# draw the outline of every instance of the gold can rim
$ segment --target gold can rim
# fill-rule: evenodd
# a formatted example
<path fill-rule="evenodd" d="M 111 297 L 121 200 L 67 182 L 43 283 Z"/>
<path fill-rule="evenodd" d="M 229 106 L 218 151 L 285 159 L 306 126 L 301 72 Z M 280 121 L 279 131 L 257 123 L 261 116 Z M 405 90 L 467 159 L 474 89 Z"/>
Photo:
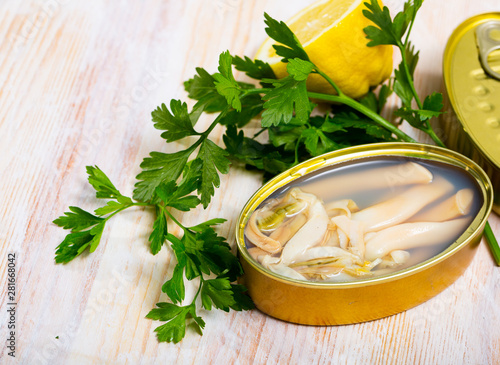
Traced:
<path fill-rule="evenodd" d="M 476 232 L 484 228 L 493 205 L 493 191 L 489 177 L 479 165 L 464 155 L 446 148 L 420 143 L 392 142 L 383 142 L 350 147 L 328 153 L 309 159 L 274 177 L 255 192 L 247 202 L 239 215 L 235 232 L 238 252 L 249 265 L 262 274 L 274 280 L 296 286 L 319 289 L 341 289 L 356 288 L 401 279 L 427 269 L 447 259 L 469 244 Z M 277 274 L 266 269 L 251 257 L 246 247 L 244 237 L 244 230 L 250 214 L 255 209 L 270 195 L 276 190 L 300 177 L 316 171 L 321 168 L 362 159 L 385 156 L 409 158 L 421 158 L 433 161 L 446 163 L 461 168 L 472 176 L 481 191 L 483 198 L 483 203 L 474 219 L 464 233 L 444 251 L 433 257 L 418 264 L 396 272 L 372 278 L 363 279 L 350 282 L 308 282 L 290 278 Z"/>

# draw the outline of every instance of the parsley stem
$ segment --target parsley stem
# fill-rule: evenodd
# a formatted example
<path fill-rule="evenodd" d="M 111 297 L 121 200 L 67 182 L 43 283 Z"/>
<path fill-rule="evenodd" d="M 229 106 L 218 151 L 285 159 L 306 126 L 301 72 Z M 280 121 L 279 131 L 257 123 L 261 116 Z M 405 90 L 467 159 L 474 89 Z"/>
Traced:
<path fill-rule="evenodd" d="M 207 129 L 202 133 L 200 133 L 200 137 L 193 145 L 189 147 L 186 151 L 190 151 L 190 154 L 201 144 L 207 139 L 209 135 L 213 130 L 219 123 L 220 119 L 221 119 L 226 115 L 230 108 L 230 106 L 226 106 L 215 119 Z"/>
<path fill-rule="evenodd" d="M 412 75 L 411 75 L 407 61 L 406 54 L 406 47 L 407 46 L 403 45 L 399 40 L 397 45 L 400 50 L 402 58 L 402 62 L 408 83 L 410 87 L 412 93 L 419 109 L 423 109 L 423 106 L 417 93 L 414 84 Z M 412 105 L 408 105 L 409 108 Z"/>
<path fill-rule="evenodd" d="M 300 142 L 302 138 L 302 136 L 298 138 L 295 148 L 295 159 L 293 165 L 297 165 L 299 162 L 299 153 L 298 153 Z"/>
<path fill-rule="evenodd" d="M 124 210 L 134 206 L 150 206 L 153 204 L 137 202 L 134 202 L 132 203 L 122 207 L 115 211 L 105 218 L 105 221 L 109 220 L 111 217 L 119 213 Z"/>
<path fill-rule="evenodd" d="M 409 43 L 409 38 L 411 33 L 412 27 L 413 27 L 416 15 L 416 11 L 413 15 L 412 20 L 411 20 L 406 33 L 406 37 L 404 43 L 406 49 L 406 45 L 407 47 Z"/>
<path fill-rule="evenodd" d="M 344 96 L 344 94 L 341 90 L 331 78 L 326 74 L 316 67 L 315 70 L 318 74 L 322 76 L 335 90 L 337 92 L 338 96 Z"/>
<path fill-rule="evenodd" d="M 243 93 L 240 97 L 240 99 L 248 95 L 257 94 L 264 94 L 269 92 L 273 90 L 274 89 L 268 88 L 256 88 L 252 89 L 245 89 Z"/>
<path fill-rule="evenodd" d="M 320 93 L 308 92 L 309 97 L 322 100 L 336 102 L 347 105 L 360 112 L 397 136 L 401 140 L 408 142 L 416 143 L 416 141 L 394 125 L 385 119 L 375 112 L 353 99 L 344 95 L 339 96 Z"/>
<path fill-rule="evenodd" d="M 262 133 L 268 129 L 266 128 L 261 128 L 261 130 L 254 134 L 252 138 L 253 139 L 254 139 L 260 135 Z"/>
<path fill-rule="evenodd" d="M 229 105 L 225 107 L 215 119 L 209 127 L 202 135 L 203 140 L 207 138 L 208 136 L 212 131 L 219 123 L 220 119 L 222 119 L 227 113 L 230 109 L 230 107 Z M 201 142 L 202 141 L 198 142 L 201 143 Z"/>
<path fill-rule="evenodd" d="M 500 249 L 499 245 L 489 224 L 487 221 L 484 230 L 484 236 L 489 247 L 492 255 L 498 267 L 499 265 L 500 267 Z"/>
<path fill-rule="evenodd" d="M 201 272 L 199 278 L 200 281 L 197 292 L 193 298 L 192 304 L 194 304 L 198 296 L 201 291 L 203 284 L 205 281 Z"/>
<path fill-rule="evenodd" d="M 430 125 L 428 121 L 426 123 L 428 127 L 425 131 L 432 139 L 438 146 L 446 148 L 446 146 L 436 134 Z"/>
<path fill-rule="evenodd" d="M 159 207 L 162 209 L 163 213 L 165 213 L 175 224 L 181 228 L 181 229 L 186 230 L 187 228 L 178 221 L 165 207 L 161 206 Z"/>

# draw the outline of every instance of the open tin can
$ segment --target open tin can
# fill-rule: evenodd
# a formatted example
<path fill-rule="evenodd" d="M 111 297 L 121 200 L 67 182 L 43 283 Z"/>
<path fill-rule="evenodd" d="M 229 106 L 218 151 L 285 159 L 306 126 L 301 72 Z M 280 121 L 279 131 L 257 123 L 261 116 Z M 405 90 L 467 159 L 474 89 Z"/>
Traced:
<path fill-rule="evenodd" d="M 487 220 L 492 208 L 493 194 L 489 178 L 476 163 L 464 156 L 451 150 L 429 145 L 410 143 L 379 143 L 343 149 L 310 159 L 277 176 L 265 184 L 251 197 L 240 214 L 236 231 L 237 246 L 241 263 L 245 272 L 243 279 L 256 306 L 259 310 L 276 318 L 295 323 L 314 325 L 336 325 L 362 322 L 377 319 L 398 313 L 420 304 L 438 294 L 455 281 L 465 270 L 473 258 Z M 419 161 L 450 166 L 467 175 L 477 188 L 477 210 L 464 232 L 444 250 L 424 261 L 404 269 L 385 275 L 348 282 L 327 282 L 298 280 L 278 274 L 265 268 L 249 253 L 245 237 L 245 228 L 253 212 L 278 190 L 282 190 L 311 175 L 322 173 L 334 172 L 340 168 L 382 158 L 395 158 L 404 161 Z"/>
<path fill-rule="evenodd" d="M 470 18 L 458 26 L 450 37 L 445 50 L 443 65 L 443 74 L 448 97 L 445 101 L 445 108 L 447 112 L 442 115 L 444 133 L 443 139 L 447 146 L 471 158 L 481 166 L 489 176 L 496 193 L 493 210 L 500 215 L 500 13 L 487 13 Z"/>

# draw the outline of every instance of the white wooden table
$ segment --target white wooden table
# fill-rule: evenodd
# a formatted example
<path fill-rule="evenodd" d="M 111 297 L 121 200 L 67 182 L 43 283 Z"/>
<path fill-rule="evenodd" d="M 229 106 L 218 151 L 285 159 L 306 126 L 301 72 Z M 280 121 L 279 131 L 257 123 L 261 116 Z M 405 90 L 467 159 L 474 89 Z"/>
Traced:
<path fill-rule="evenodd" d="M 312 1 L 286 0 L 142 1 L 4 0 L 0 4 L 0 281 L 0 363 L 43 364 L 93 364 L 238 363 L 302 364 L 317 363 L 354 364 L 491 364 L 500 362 L 500 268 L 496 267 L 483 241 L 469 269 L 454 285 L 424 304 L 400 314 L 368 323 L 335 327 L 302 326 L 278 321 L 255 310 L 244 312 L 200 311 L 207 324 L 202 337 L 190 330 L 180 344 L 158 343 L 153 329 L 160 323 L 143 318 L 158 301 L 165 299 L 160 289 L 176 263 L 166 246 L 157 256 L 150 255 L 147 239 L 154 215 L 137 209 L 117 217 L 110 224 L 97 251 L 65 265 L 54 264 L 54 249 L 67 233 L 50 222 L 73 204 L 91 210 L 97 206 L 91 188 L 86 182 L 85 165 L 98 165 L 124 193 L 131 193 L 140 162 L 151 150 L 171 152 L 181 145 L 164 143 L 150 121 L 150 111 L 173 98 L 187 99 L 181 83 L 192 76 L 197 65 L 215 72 L 219 53 L 229 48 L 232 54 L 252 56 L 264 38 L 263 12 L 284 21 Z M 416 73 L 416 86 L 420 94 L 443 90 L 441 66 L 444 46 L 453 29 L 466 18 L 483 12 L 500 10 L 499 0 L 425 0 L 412 35 L 421 60 Z M 180 217 L 187 224 L 221 216 L 228 219 L 220 231 L 234 245 L 234 226 L 239 210 L 261 183 L 259 174 L 234 168 L 223 180 L 210 208 Z M 8 356 L 7 254 L 16 254 L 16 359 Z M 492 216 L 489 223 L 500 238 L 500 218 Z M 386 1 L 393 12 L 402 8 L 401 0 Z M 213 136 L 220 139 L 223 131 L 217 129 Z"/>

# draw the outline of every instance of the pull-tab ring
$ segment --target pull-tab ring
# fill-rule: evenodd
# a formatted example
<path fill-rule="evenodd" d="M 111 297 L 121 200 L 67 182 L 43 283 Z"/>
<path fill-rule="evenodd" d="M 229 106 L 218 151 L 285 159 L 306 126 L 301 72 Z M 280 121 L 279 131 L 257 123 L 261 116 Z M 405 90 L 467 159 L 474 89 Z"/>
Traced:
<path fill-rule="evenodd" d="M 476 27 L 475 33 L 476 35 L 476 41 L 479 51 L 480 60 L 484 71 L 492 77 L 500 81 L 500 73 L 493 70 L 488 61 L 488 57 L 493 51 L 500 50 L 500 21 L 489 21 Z"/>

